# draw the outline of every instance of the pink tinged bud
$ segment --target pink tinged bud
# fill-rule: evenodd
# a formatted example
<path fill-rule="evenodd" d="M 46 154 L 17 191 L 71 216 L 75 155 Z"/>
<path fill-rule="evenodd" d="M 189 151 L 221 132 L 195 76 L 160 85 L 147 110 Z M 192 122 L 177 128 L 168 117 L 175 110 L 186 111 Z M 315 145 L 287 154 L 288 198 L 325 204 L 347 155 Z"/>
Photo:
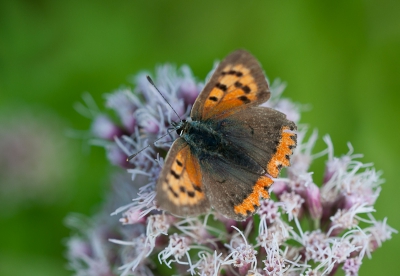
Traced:
<path fill-rule="evenodd" d="M 245 274 L 250 268 L 251 264 L 254 264 L 256 261 L 256 257 L 257 251 L 253 249 L 254 248 L 250 245 L 244 244 L 240 244 L 237 248 L 233 250 L 233 254 L 232 256 L 233 262 L 233 266 L 235 267 L 242 268 L 243 274 Z"/>
<path fill-rule="evenodd" d="M 137 125 L 137 121 L 134 115 L 130 115 L 128 116 L 124 116 L 121 118 L 124 126 L 130 134 L 134 132 Z"/>
<path fill-rule="evenodd" d="M 172 256 L 175 258 L 179 259 L 185 256 L 186 252 L 188 252 L 190 248 L 190 241 L 187 237 L 181 236 L 175 233 L 174 234 L 170 236 L 169 243 L 168 247 L 165 250 L 165 254 L 159 254 L 162 255 L 162 259 L 166 260 L 168 257 Z"/>
<path fill-rule="evenodd" d="M 136 125 L 137 125 L 136 120 L 134 113 L 137 110 L 140 103 L 139 99 L 134 95 L 132 93 L 129 89 L 123 89 L 111 94 L 106 95 L 106 107 L 113 109 L 118 114 L 121 121 L 123 125 L 128 132 L 134 132 Z"/>
<path fill-rule="evenodd" d="M 306 197 L 306 189 L 309 183 L 313 183 L 313 178 L 312 180 L 311 174 L 307 173 L 308 174 L 294 175 L 293 175 L 291 180 L 288 184 L 291 190 L 292 191 L 304 198 Z"/>
<path fill-rule="evenodd" d="M 144 130 L 146 133 L 153 134 L 158 134 L 159 130 L 160 130 L 159 123 L 153 119 L 146 121 L 144 125 L 143 123 Z"/>
<path fill-rule="evenodd" d="M 235 229 L 231 226 L 237 226 L 238 222 L 234 220 L 230 219 L 227 218 L 223 216 L 218 213 L 216 213 L 215 216 L 216 219 L 224 224 L 225 227 L 227 232 L 230 233 L 232 233 Z"/>
<path fill-rule="evenodd" d="M 68 242 L 68 254 L 70 258 L 82 258 L 91 257 L 93 254 L 92 249 L 89 243 L 79 238 L 76 237 L 72 237 Z"/>
<path fill-rule="evenodd" d="M 245 264 L 238 269 L 240 275 L 247 275 L 247 273 L 251 267 L 251 264 L 249 263 L 247 264 Z"/>
<path fill-rule="evenodd" d="M 123 168 L 129 168 L 133 166 L 128 162 L 126 161 L 127 155 L 116 145 L 112 145 L 108 147 L 107 148 L 107 157 L 110 162 L 115 165 L 119 166 Z"/>
<path fill-rule="evenodd" d="M 358 274 L 359 269 L 362 263 L 360 259 L 358 258 L 350 258 L 345 261 L 342 268 L 344 271 L 346 276 L 357 276 Z"/>
<path fill-rule="evenodd" d="M 368 250 L 371 252 L 375 251 L 378 247 L 382 246 L 382 243 L 390 239 L 391 239 L 393 233 L 398 233 L 396 229 L 391 228 L 386 222 L 386 218 L 382 221 L 375 221 L 374 225 L 364 230 L 369 234 L 368 248 L 369 246 Z"/>
<path fill-rule="evenodd" d="M 167 216 L 163 214 L 154 214 L 156 215 L 152 215 L 147 218 L 147 231 L 148 235 L 157 236 L 161 235 L 162 234 L 166 235 L 168 230 L 170 226 L 169 220 Z"/>
<path fill-rule="evenodd" d="M 335 174 L 336 173 L 342 173 L 346 172 L 347 168 L 348 165 L 351 160 L 349 156 L 344 156 L 340 158 L 334 158 L 328 161 L 327 161 L 324 175 L 323 184 L 325 184 L 330 181 Z"/>
<path fill-rule="evenodd" d="M 271 276 L 274 275 L 284 275 L 284 271 L 286 270 L 286 265 L 287 265 L 284 259 L 275 250 L 275 252 L 270 249 L 267 252 L 267 259 L 262 262 L 266 265 L 263 269 L 265 272 L 264 276 L 265 275 Z"/>
<path fill-rule="evenodd" d="M 364 187 L 361 189 L 355 190 L 354 192 L 345 196 L 342 203 L 342 208 L 347 210 L 351 208 L 355 205 L 357 205 L 366 204 L 370 206 L 373 206 L 377 198 L 377 194 L 375 194 L 371 187 Z"/>
<path fill-rule="evenodd" d="M 185 104 L 192 105 L 196 99 L 200 92 L 196 84 L 193 80 L 189 79 L 184 79 L 178 89 L 178 95 L 179 97 L 184 99 Z"/>
<path fill-rule="evenodd" d="M 178 115 L 182 117 L 184 114 L 186 110 L 184 105 L 182 101 L 178 101 L 170 103 L 173 108 L 177 113 Z M 181 119 L 174 113 L 176 112 L 170 111 L 171 119 L 173 121 L 178 121 Z"/>
<path fill-rule="evenodd" d="M 331 179 L 334 174 L 335 171 L 333 167 L 332 166 L 332 161 L 328 161 L 325 168 L 324 176 L 323 180 L 323 184 L 325 184 Z"/>
<path fill-rule="evenodd" d="M 306 204 L 308 208 L 308 210 L 312 218 L 316 220 L 316 219 L 320 219 L 322 216 L 322 207 L 320 193 L 319 187 L 316 184 L 312 183 L 308 183 L 307 187 L 306 188 Z"/>
<path fill-rule="evenodd" d="M 353 194 L 351 194 L 344 197 L 342 203 L 342 209 L 348 210 L 352 208 L 354 205 L 363 203 L 361 197 L 358 196 Z"/>
<path fill-rule="evenodd" d="M 380 245 L 376 239 L 370 239 L 368 246 L 368 250 L 371 252 L 373 252 L 380 247 Z"/>
<path fill-rule="evenodd" d="M 325 260 L 326 258 L 327 249 L 330 247 L 329 242 L 325 233 L 324 233 L 320 231 L 322 230 L 318 229 L 317 230 L 310 232 L 305 232 L 303 237 L 304 253 L 306 259 L 318 262 Z"/>
<path fill-rule="evenodd" d="M 299 122 L 300 118 L 300 114 L 299 109 L 294 103 L 286 99 L 283 99 L 279 100 L 275 107 L 275 109 L 287 115 L 287 119 L 292 121 L 295 122 Z"/>
<path fill-rule="evenodd" d="M 289 221 L 293 220 L 295 217 L 297 218 L 301 216 L 303 209 L 302 211 L 302 206 L 304 202 L 304 199 L 299 195 L 293 192 L 287 193 L 289 192 L 284 192 L 281 197 L 280 200 L 284 203 L 284 207 L 285 211 L 288 216 Z"/>
<path fill-rule="evenodd" d="M 275 181 L 272 186 L 271 188 L 272 192 L 278 196 L 278 197 L 284 192 L 288 191 L 288 187 L 286 182 L 282 181 Z"/>
<path fill-rule="evenodd" d="M 280 217 L 279 206 L 274 201 L 270 200 L 264 200 L 261 205 L 258 211 L 258 214 L 266 220 L 267 225 L 271 225 Z"/>
<path fill-rule="evenodd" d="M 144 217 L 140 217 L 141 213 L 139 210 L 133 208 L 129 208 L 123 215 L 123 219 L 122 217 L 119 221 L 123 224 L 125 225 L 127 224 L 144 223 L 146 222 L 146 218 L 143 216 Z"/>
<path fill-rule="evenodd" d="M 115 136 L 116 137 L 121 136 L 123 132 L 122 131 L 119 127 L 112 122 L 111 119 L 104 115 L 98 115 L 94 120 L 91 127 L 91 132 L 92 130 L 93 135 L 99 138 L 110 140 L 113 140 Z"/>

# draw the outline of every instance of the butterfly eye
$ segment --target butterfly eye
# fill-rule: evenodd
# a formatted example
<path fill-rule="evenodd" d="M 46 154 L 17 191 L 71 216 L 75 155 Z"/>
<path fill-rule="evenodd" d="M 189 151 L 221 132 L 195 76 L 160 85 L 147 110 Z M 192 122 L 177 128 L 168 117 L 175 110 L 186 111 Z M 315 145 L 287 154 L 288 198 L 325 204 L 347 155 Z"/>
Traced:
<path fill-rule="evenodd" d="M 176 131 L 179 136 L 182 134 L 183 130 L 180 128 L 181 129 L 177 129 Z"/>
<path fill-rule="evenodd" d="M 181 122 L 177 123 L 172 123 L 173 126 L 176 127 L 176 132 L 180 137 L 183 132 L 184 127 L 186 124 L 186 120 L 182 120 Z"/>

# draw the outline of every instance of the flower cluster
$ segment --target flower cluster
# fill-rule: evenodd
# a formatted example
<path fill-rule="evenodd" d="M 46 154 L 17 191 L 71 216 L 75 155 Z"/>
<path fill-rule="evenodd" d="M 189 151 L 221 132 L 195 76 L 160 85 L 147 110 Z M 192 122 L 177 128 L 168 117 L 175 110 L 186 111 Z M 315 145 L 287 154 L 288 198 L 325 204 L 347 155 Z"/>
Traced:
<path fill-rule="evenodd" d="M 90 98 L 86 98 L 87 106 L 78 106 L 80 111 L 90 115 L 93 120 L 91 131 L 94 143 L 105 147 L 109 161 L 123 169 L 113 181 L 113 189 L 102 211 L 92 219 L 83 219 L 73 215 L 68 218 L 68 224 L 76 230 L 76 234 L 68 240 L 68 256 L 70 267 L 79 275 L 275 275 L 333 275 L 339 268 L 347 275 L 357 275 L 363 259 L 374 251 L 396 231 L 387 225 L 386 220 L 376 221 L 372 215 L 382 182 L 380 175 L 371 165 L 362 163 L 349 144 L 350 152 L 342 157 L 334 157 L 332 140 L 327 135 L 323 138 L 328 148 L 320 153 L 312 153 L 317 137 L 317 132 L 308 133 L 306 126 L 299 125 L 301 106 L 281 97 L 285 85 L 276 80 L 271 86 L 272 98 L 265 105 L 281 111 L 299 126 L 297 147 L 291 159 L 292 166 L 285 170 L 285 176 L 276 179 L 272 187 L 273 199 L 263 201 L 256 215 L 243 222 L 228 219 L 213 211 L 203 216 L 187 218 L 178 218 L 157 208 L 155 200 L 155 187 L 165 154 L 176 137 L 175 132 L 165 136 L 172 122 L 179 119 L 162 96 L 169 102 L 181 118 L 188 117 L 192 105 L 204 85 L 196 81 L 188 67 L 183 67 L 177 70 L 167 64 L 157 69 L 154 80 L 162 95 L 146 80 L 146 73 L 139 74 L 135 79 L 135 90 L 122 89 L 106 96 L 106 106 L 116 113 L 118 121 L 94 108 Z M 323 180 L 315 183 L 310 168 L 311 162 L 323 156 L 327 156 Z M 146 148 L 127 164 L 126 157 L 144 148 Z M 162 139 L 154 143 L 158 137 L 164 135 Z M 133 200 L 128 203 L 129 196 Z"/>

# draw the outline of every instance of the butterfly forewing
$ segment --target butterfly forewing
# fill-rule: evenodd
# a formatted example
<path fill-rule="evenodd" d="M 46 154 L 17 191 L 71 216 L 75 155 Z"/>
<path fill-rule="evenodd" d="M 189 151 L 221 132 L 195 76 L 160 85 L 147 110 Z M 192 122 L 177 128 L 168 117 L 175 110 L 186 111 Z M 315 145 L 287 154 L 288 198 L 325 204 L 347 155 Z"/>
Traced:
<path fill-rule="evenodd" d="M 231 116 L 220 121 L 218 130 L 231 142 L 234 147 L 240 150 L 242 155 L 246 155 L 252 158 L 272 176 L 277 177 L 281 168 L 289 166 L 289 159 L 296 145 L 296 134 L 293 132 L 297 129 L 293 122 L 286 119 L 286 115 L 278 111 L 265 107 L 252 107 L 234 114 Z"/>
<path fill-rule="evenodd" d="M 269 88 L 262 70 L 258 62 L 252 55 L 243 50 L 239 50 L 232 53 L 220 64 L 207 84 L 195 102 L 191 114 L 192 120 L 203 120 L 213 118 L 222 118 L 234 113 L 241 109 L 251 106 L 258 105 L 268 100 L 270 96 Z"/>
<path fill-rule="evenodd" d="M 172 146 L 166 158 L 164 166 L 157 183 L 157 203 L 161 208 L 179 216 L 199 215 L 208 211 L 210 207 L 209 202 L 205 194 L 204 187 L 202 183 L 202 178 L 198 160 L 192 155 L 188 145 L 183 138 L 178 138 Z"/>

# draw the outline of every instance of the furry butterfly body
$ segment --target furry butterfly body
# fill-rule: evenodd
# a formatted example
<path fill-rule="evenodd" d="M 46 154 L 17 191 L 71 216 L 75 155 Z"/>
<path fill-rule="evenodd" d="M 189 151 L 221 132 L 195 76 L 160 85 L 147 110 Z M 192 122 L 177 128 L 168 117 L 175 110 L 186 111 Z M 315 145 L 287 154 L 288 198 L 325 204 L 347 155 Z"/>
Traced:
<path fill-rule="evenodd" d="M 269 198 L 268 189 L 273 182 L 272 177 L 277 177 L 282 167 L 289 166 L 289 158 L 296 144 L 295 124 L 287 119 L 285 115 L 273 109 L 257 106 L 268 100 L 270 95 L 269 88 L 261 68 L 256 59 L 246 51 L 238 50 L 229 55 L 218 67 L 209 81 L 194 103 L 191 113 L 191 120 L 174 124 L 180 137 L 174 142 L 168 154 L 157 184 L 157 202 L 161 208 L 179 216 L 191 216 L 205 213 L 212 207 L 218 212 L 229 218 L 236 220 L 243 220 L 254 213 L 260 204 L 261 198 Z"/>

